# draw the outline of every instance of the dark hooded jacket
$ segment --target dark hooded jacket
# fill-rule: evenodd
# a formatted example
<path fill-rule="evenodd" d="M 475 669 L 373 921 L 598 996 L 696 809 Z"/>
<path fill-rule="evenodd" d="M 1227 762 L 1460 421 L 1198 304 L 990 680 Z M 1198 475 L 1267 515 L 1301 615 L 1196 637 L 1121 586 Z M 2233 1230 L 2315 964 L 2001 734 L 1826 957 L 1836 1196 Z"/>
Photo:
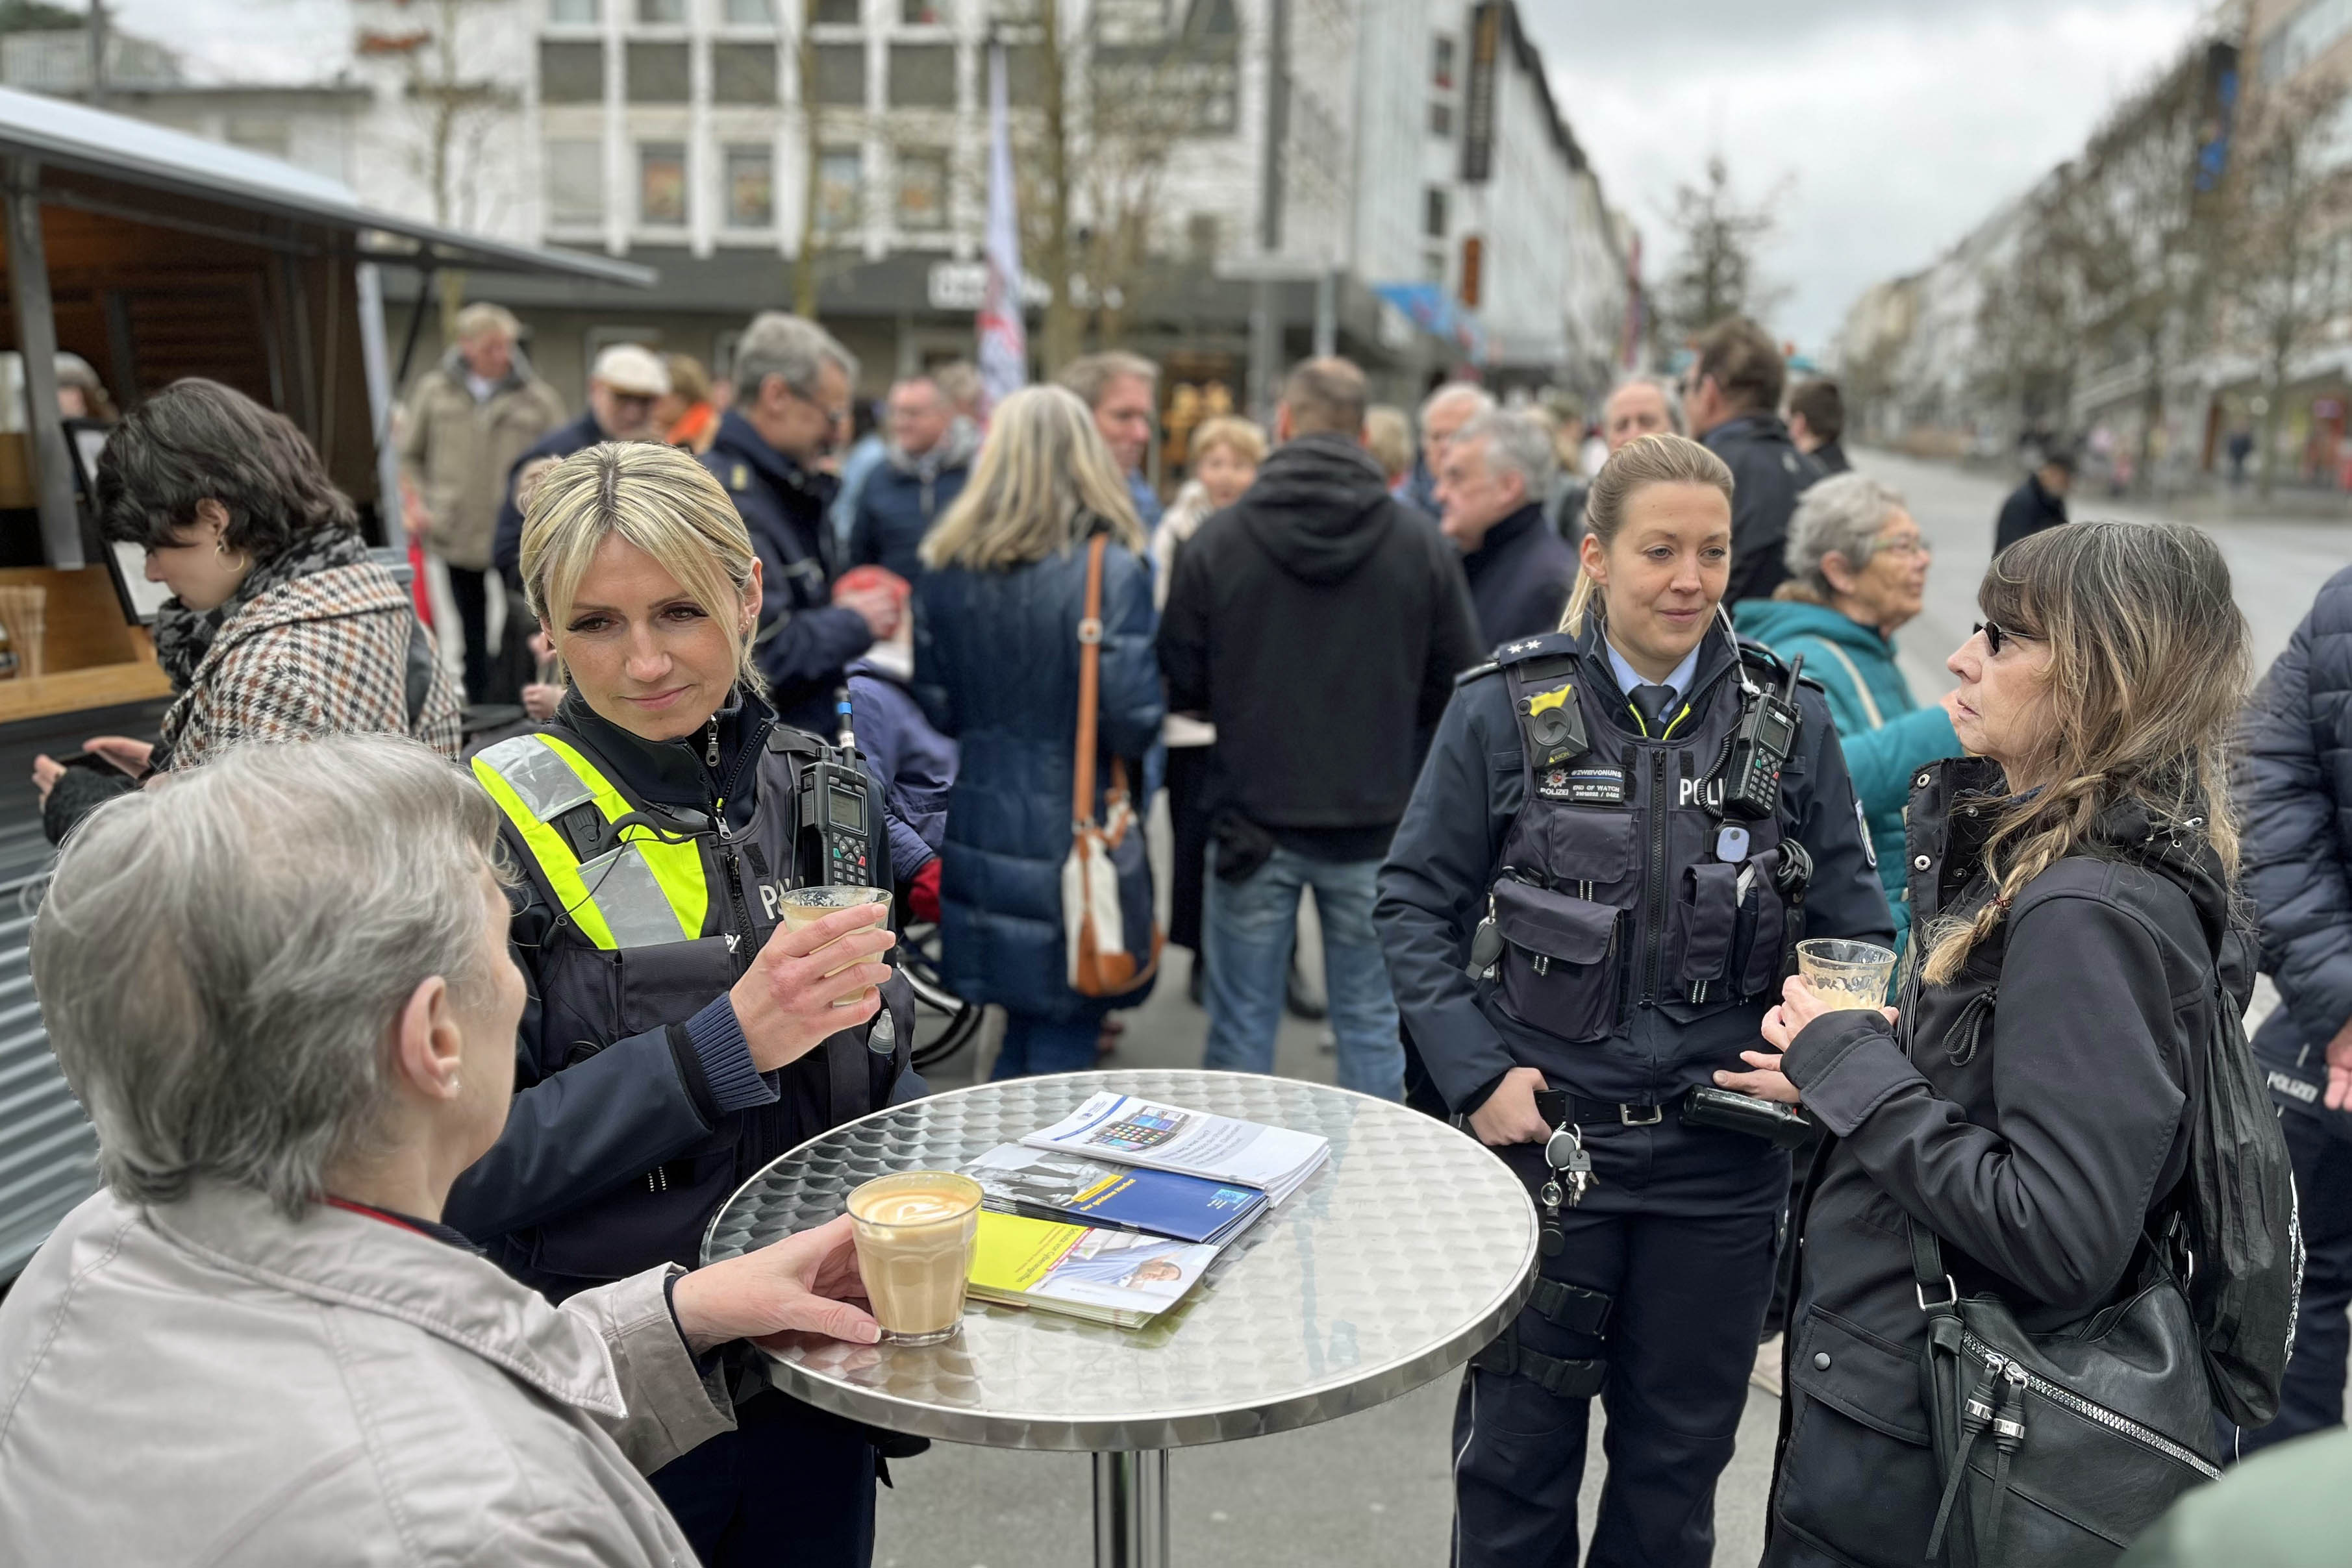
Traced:
<path fill-rule="evenodd" d="M 1786 1368 L 1790 1400 L 1773 1499 L 1769 1564 L 1920 1565 L 1940 1495 L 1918 1372 L 1928 1322 L 1916 1299 L 1906 1223 L 1914 1218 L 1940 1238 L 1943 1260 L 1961 1295 L 1999 1294 L 2030 1333 L 2060 1331 L 2130 1292 L 2138 1281 L 2144 1227 L 2169 1202 L 2186 1167 L 2196 1058 L 2210 1034 L 2218 964 L 2242 1009 L 2252 977 L 2249 952 L 2229 923 L 2230 889 L 2215 852 L 2197 827 L 2167 828 L 2129 799 L 2105 810 L 2086 843 L 2031 882 L 1950 986 L 1906 985 L 1898 1034 L 1874 1011 L 1841 1011 L 1817 1019 L 1794 1040 L 1781 1066 L 1831 1134 L 1813 1165 L 1791 1299 Z M 1915 774 L 1906 845 L 1916 931 L 1945 912 L 1971 915 L 1993 891 L 1980 866 L 2000 772 L 1985 758 L 1950 758 Z M 2210 1434 L 2178 1433 L 2175 1439 L 2206 1447 Z"/>
<path fill-rule="evenodd" d="M 1354 443 L 1335 434 L 1308 434 L 1273 453 L 1239 502 L 1207 519 L 1179 556 L 1157 643 L 1172 710 L 1205 716 L 1218 727 L 1210 780 L 1211 808 L 1235 811 L 1298 852 L 1339 860 L 1378 858 L 1412 794 L 1420 737 L 1444 714 L 1455 674 L 1480 658 L 1473 611 L 1457 555 L 1428 519 L 1389 497 L 1380 467 Z"/>

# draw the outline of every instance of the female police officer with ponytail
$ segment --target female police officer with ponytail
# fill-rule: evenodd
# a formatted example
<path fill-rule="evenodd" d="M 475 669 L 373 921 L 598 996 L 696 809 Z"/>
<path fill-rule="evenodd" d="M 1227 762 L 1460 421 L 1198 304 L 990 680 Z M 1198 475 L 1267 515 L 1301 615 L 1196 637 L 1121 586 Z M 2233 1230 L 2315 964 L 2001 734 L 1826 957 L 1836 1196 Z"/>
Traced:
<path fill-rule="evenodd" d="M 761 562 L 726 491 L 686 453 L 654 444 L 603 444 L 554 466 L 532 496 L 520 547 L 528 601 L 562 664 L 568 688 L 551 723 L 483 750 L 472 771 L 503 812 L 502 848 L 522 875 L 510 941 L 530 989 L 518 1040 L 515 1103 L 497 1144 L 452 1189 L 446 1216 L 515 1275 L 557 1298 L 668 1261 L 691 1265 L 711 1215 L 743 1180 L 796 1144 L 883 1104 L 902 1083 L 912 1020 L 906 983 L 881 961 L 894 941 L 876 904 L 835 912 L 795 932 L 780 926 L 781 895 L 814 882 L 888 883 L 878 796 L 853 762 L 778 721 L 750 659 L 761 597 Z M 648 1478 L 707 1564 L 773 1562 L 861 1568 L 871 1559 L 877 1454 L 871 1431 L 746 1381 L 751 1364 L 730 1368 L 737 1424 Z"/>
<path fill-rule="evenodd" d="M 1605 1400 L 1609 1468 L 1588 1563 L 1611 1568 L 1704 1568 L 1712 1555 L 1714 1486 L 1731 1452 L 1769 1291 L 1790 1160 L 1776 1140 L 1801 1131 L 1779 1108 L 1713 1087 L 1717 1071 L 1742 1069 L 1801 936 L 1891 940 L 1891 920 L 1826 704 L 1760 647 L 1736 643 L 1719 607 L 1731 563 L 1731 473 L 1703 445 L 1657 434 L 1621 448 L 1592 483 L 1580 576 L 1561 632 L 1507 644 L 1460 680 L 1381 876 L 1376 915 L 1401 1014 L 1448 1107 L 1527 1181 L 1541 1218 L 1541 1281 L 1516 1324 L 1472 1362 L 1455 1416 L 1455 1564 L 1573 1565 L 1590 1398 Z"/>

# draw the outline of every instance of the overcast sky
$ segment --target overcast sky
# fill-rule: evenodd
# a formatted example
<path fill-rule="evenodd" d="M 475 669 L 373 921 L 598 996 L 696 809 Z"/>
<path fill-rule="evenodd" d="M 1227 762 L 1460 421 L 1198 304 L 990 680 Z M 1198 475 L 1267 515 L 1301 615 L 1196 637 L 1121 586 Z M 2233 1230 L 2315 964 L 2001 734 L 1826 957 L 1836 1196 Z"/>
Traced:
<path fill-rule="evenodd" d="M 1687 0 L 1657 6 L 1589 0 L 1521 0 L 1520 15 L 1546 57 L 1557 102 L 1600 172 L 1611 204 L 1630 213 L 1643 232 L 1647 276 L 1663 277 L 1675 246 L 1665 219 L 1677 182 L 1698 180 L 1710 148 L 1723 150 L 1736 184 L 1751 201 L 1787 180 L 1779 235 L 1762 259 L 1767 277 L 1790 289 L 1769 325 L 1807 350 L 1822 348 L 1855 297 L 1872 282 L 1921 268 L 1993 209 L 2077 149 L 2102 113 L 2182 45 L 2204 7 L 2193 0 Z"/>

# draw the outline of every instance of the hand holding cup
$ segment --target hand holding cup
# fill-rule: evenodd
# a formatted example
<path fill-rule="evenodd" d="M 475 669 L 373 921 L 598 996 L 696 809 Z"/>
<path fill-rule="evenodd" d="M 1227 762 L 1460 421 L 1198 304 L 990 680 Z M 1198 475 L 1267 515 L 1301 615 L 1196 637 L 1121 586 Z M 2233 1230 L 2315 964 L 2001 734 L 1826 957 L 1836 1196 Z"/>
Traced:
<path fill-rule="evenodd" d="M 757 1069 L 767 1071 L 798 1060 L 831 1035 L 869 1020 L 879 1009 L 878 986 L 889 977 L 890 968 L 879 959 L 896 944 L 896 936 L 884 925 L 889 909 L 886 901 L 837 909 L 801 926 L 780 925 L 728 995 Z"/>

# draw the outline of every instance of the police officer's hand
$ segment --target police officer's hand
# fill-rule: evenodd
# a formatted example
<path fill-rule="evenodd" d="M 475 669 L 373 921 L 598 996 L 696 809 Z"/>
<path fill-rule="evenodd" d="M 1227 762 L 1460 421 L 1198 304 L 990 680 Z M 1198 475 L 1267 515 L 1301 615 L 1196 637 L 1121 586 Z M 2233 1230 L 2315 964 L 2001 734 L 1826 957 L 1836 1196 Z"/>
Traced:
<path fill-rule="evenodd" d="M 1745 1051 L 1740 1055 L 1755 1071 L 1745 1072 L 1717 1071 L 1713 1077 L 1717 1087 L 1790 1105 L 1801 1104 L 1801 1092 L 1780 1070 L 1781 1055 L 1777 1052 Z"/>
<path fill-rule="evenodd" d="M 2327 1071 L 2327 1083 L 2325 1095 L 2325 1103 L 2328 1109 L 2340 1111 L 2352 1109 L 2352 1021 L 2348 1021 L 2327 1044 L 2325 1054 Z"/>
<path fill-rule="evenodd" d="M 878 958 L 895 945 L 896 936 L 881 924 L 889 913 L 886 903 L 835 911 L 798 930 L 778 928 L 729 995 L 757 1070 L 769 1071 L 801 1058 L 832 1034 L 866 1023 L 880 1009 L 878 988 L 891 972 Z"/>
<path fill-rule="evenodd" d="M 1549 1087 L 1540 1070 L 1519 1066 L 1507 1071 L 1489 1096 L 1470 1117 L 1472 1129 L 1485 1145 L 1493 1145 L 1545 1142 L 1552 1131 L 1537 1110 L 1535 1093 Z"/>

